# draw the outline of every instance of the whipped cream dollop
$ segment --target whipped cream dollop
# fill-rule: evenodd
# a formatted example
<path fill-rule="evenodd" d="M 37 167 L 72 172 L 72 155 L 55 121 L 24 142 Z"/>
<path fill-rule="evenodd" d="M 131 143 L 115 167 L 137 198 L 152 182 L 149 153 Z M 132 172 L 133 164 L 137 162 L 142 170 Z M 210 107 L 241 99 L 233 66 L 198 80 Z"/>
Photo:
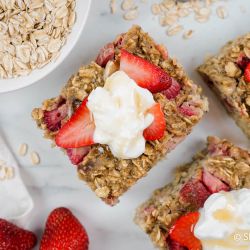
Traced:
<path fill-rule="evenodd" d="M 146 142 L 143 136 L 143 131 L 153 122 L 154 118 L 152 114 L 147 114 L 146 111 L 155 104 L 154 98 L 149 90 L 139 87 L 124 71 L 117 71 L 107 78 L 104 87 L 98 87 L 89 94 L 87 106 L 92 113 L 94 118 L 96 128 L 94 134 L 94 142 L 102 144 L 108 144 L 113 155 L 122 159 L 127 159 L 136 158 L 145 152 L 145 144 Z"/>
<path fill-rule="evenodd" d="M 200 218 L 194 229 L 194 234 L 202 243 L 202 250 L 250 250 L 250 189 L 242 189 L 228 192 L 222 192 L 211 195 L 205 203 L 203 208 L 200 209 Z"/>

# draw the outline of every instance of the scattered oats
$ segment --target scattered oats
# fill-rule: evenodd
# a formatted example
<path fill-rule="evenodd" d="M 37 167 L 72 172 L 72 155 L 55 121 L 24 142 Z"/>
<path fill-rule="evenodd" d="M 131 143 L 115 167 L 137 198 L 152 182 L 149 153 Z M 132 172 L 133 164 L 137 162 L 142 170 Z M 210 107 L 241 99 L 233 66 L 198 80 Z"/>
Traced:
<path fill-rule="evenodd" d="M 204 23 L 208 21 L 209 19 L 209 15 L 206 16 L 196 15 L 195 18 L 196 21 L 202 23 Z"/>
<path fill-rule="evenodd" d="M 5 174 L 5 178 L 8 179 L 13 179 L 14 177 L 14 168 L 12 167 L 5 167 L 4 170 Z"/>
<path fill-rule="evenodd" d="M 32 153 L 31 151 L 30 157 L 32 165 L 38 165 L 40 162 L 40 157 L 38 153 L 34 151 Z"/>
<path fill-rule="evenodd" d="M 121 6 L 122 10 L 126 10 L 124 11 L 129 10 L 130 10 L 134 8 L 135 8 L 135 4 L 133 0 L 123 0 Z"/>
<path fill-rule="evenodd" d="M 189 30 L 185 32 L 184 31 L 183 38 L 186 39 L 190 39 L 193 35 L 194 31 L 193 30 Z"/>
<path fill-rule="evenodd" d="M 211 14 L 211 10 L 208 8 L 200 8 L 202 9 L 198 9 L 197 14 L 197 15 L 202 16 L 209 16 Z"/>
<path fill-rule="evenodd" d="M 76 19 L 75 4 L 75 0 L 37 0 L 33 1 L 29 0 L 0 0 L 0 59 L 0 78 L 10 78 L 28 75 L 33 70 L 44 66 L 54 60 L 58 55 L 59 51 L 65 42 L 68 35 L 71 31 L 73 25 Z"/>
<path fill-rule="evenodd" d="M 167 26 L 165 25 L 169 26 L 174 25 L 178 20 L 178 16 L 174 14 L 170 14 L 172 15 L 165 16 L 160 19 L 160 22 L 161 26 Z"/>
<path fill-rule="evenodd" d="M 179 25 L 177 25 L 170 27 L 167 31 L 167 35 L 169 36 L 173 36 L 177 34 L 182 30 L 183 30 L 183 26 Z"/>
<path fill-rule="evenodd" d="M 188 9 L 182 8 L 184 9 L 179 9 L 178 12 L 178 16 L 181 17 L 185 17 L 189 15 L 190 13 L 189 9 Z"/>
<path fill-rule="evenodd" d="M 228 13 L 224 6 L 219 6 L 216 10 L 217 15 L 219 18 L 224 19 L 228 17 Z"/>
<path fill-rule="evenodd" d="M 19 156 L 25 156 L 27 154 L 28 146 L 26 143 L 22 143 L 19 147 L 19 148 L 18 152 Z"/>
<path fill-rule="evenodd" d="M 110 3 L 110 7 L 112 15 L 113 14 L 115 13 L 117 8 L 116 5 L 116 0 L 111 0 Z"/>
<path fill-rule="evenodd" d="M 126 20 L 133 20 L 137 18 L 139 14 L 138 9 L 132 9 L 134 10 L 130 10 L 123 15 L 123 18 Z"/>
<path fill-rule="evenodd" d="M 9 180 L 14 178 L 14 169 L 13 167 L 9 167 L 4 165 L 0 165 L 0 181 Z"/>
<path fill-rule="evenodd" d="M 159 4 L 156 3 L 151 6 L 151 10 L 154 15 L 157 15 L 161 13 L 161 9 Z"/>

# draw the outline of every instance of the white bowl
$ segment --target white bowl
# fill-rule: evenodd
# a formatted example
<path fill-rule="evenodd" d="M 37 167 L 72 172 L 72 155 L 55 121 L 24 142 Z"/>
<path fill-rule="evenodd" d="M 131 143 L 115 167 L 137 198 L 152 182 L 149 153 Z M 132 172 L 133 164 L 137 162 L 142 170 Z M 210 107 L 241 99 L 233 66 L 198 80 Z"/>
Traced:
<path fill-rule="evenodd" d="M 91 0 L 76 0 L 76 11 L 77 17 L 76 22 L 73 27 L 72 31 L 69 35 L 66 43 L 61 50 L 60 56 L 53 62 L 51 62 L 42 68 L 32 71 L 29 75 L 10 79 L 0 79 L 0 93 L 8 92 L 22 88 L 30 85 L 36 82 L 41 79 L 47 75 L 57 67 L 61 64 L 66 57 L 71 51 L 75 45 L 79 38 L 85 25 L 90 8 Z"/>

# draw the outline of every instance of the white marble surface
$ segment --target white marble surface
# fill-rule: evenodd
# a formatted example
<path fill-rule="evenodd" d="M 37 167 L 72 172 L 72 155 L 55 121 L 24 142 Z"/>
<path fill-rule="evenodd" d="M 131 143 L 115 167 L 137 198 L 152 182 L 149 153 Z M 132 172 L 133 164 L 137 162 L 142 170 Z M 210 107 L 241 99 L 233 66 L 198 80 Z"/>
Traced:
<path fill-rule="evenodd" d="M 86 227 L 90 237 L 90 250 L 151 250 L 153 246 L 147 237 L 133 222 L 135 208 L 150 195 L 153 189 L 164 185 L 170 180 L 172 169 L 177 165 L 189 160 L 195 151 L 202 148 L 207 135 L 216 135 L 230 139 L 236 143 L 249 148 L 249 142 L 240 130 L 228 116 L 218 101 L 194 70 L 202 61 L 206 53 L 216 52 L 226 41 L 246 32 L 249 31 L 249 15 L 250 11 L 249 0 L 229 0 L 225 2 L 230 10 L 230 18 L 222 21 L 214 16 L 210 22 L 205 25 L 195 23 L 192 19 L 185 20 L 185 26 L 195 30 L 195 35 L 193 39 L 184 42 L 180 36 L 169 38 L 165 35 L 165 29 L 158 26 L 157 21 L 150 13 L 148 4 L 141 9 L 139 20 L 132 22 L 127 22 L 122 19 L 120 11 L 114 15 L 109 14 L 108 0 L 92 0 L 92 7 L 88 21 L 80 40 L 75 48 L 64 63 L 47 77 L 30 87 L 10 93 L 0 95 L 0 128 L 15 156 L 20 143 L 24 142 L 28 143 L 31 149 L 38 151 L 41 157 L 41 164 L 35 167 L 31 166 L 29 157 L 17 158 L 21 166 L 21 172 L 35 203 L 35 208 L 29 217 L 17 222 L 21 225 L 35 231 L 40 236 L 48 213 L 55 207 L 64 206 L 70 207 Z M 116 207 L 110 208 L 104 204 L 88 189 L 86 185 L 77 179 L 75 169 L 69 163 L 68 159 L 57 149 L 51 149 L 49 141 L 44 140 L 41 133 L 32 121 L 30 114 L 33 107 L 39 106 L 42 100 L 56 95 L 72 73 L 76 71 L 81 63 L 87 63 L 96 56 L 97 51 L 104 43 L 113 39 L 115 35 L 128 29 L 132 23 L 138 23 L 158 41 L 168 46 L 171 55 L 178 57 L 192 78 L 203 86 L 205 94 L 209 97 L 210 105 L 210 111 L 187 139 L 173 152 L 169 154 L 168 159 L 162 162 L 150 172 L 148 176 L 142 180 L 123 196 L 120 202 Z M 245 15 L 241 13 L 239 6 L 248 4 L 248 11 Z"/>

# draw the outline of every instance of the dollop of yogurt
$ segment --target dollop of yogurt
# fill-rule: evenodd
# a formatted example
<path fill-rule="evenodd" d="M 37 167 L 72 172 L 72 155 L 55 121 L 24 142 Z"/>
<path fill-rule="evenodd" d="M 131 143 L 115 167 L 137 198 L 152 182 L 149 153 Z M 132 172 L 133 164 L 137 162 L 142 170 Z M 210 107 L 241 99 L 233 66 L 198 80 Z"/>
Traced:
<path fill-rule="evenodd" d="M 250 250 L 250 189 L 242 189 L 228 192 L 222 192 L 211 195 L 205 203 L 203 208 L 200 209 L 200 218 L 194 229 L 195 236 L 201 241 L 203 250 Z"/>
<path fill-rule="evenodd" d="M 107 78 L 104 87 L 98 87 L 89 94 L 87 106 L 93 115 L 96 128 L 94 134 L 94 142 L 108 145 L 113 155 L 122 159 L 130 159 L 139 157 L 145 150 L 145 146 L 146 142 L 143 136 L 143 131 L 153 122 L 154 118 L 152 114 L 146 113 L 147 110 L 155 104 L 154 98 L 149 90 L 139 87 L 124 71 L 117 71 Z"/>

